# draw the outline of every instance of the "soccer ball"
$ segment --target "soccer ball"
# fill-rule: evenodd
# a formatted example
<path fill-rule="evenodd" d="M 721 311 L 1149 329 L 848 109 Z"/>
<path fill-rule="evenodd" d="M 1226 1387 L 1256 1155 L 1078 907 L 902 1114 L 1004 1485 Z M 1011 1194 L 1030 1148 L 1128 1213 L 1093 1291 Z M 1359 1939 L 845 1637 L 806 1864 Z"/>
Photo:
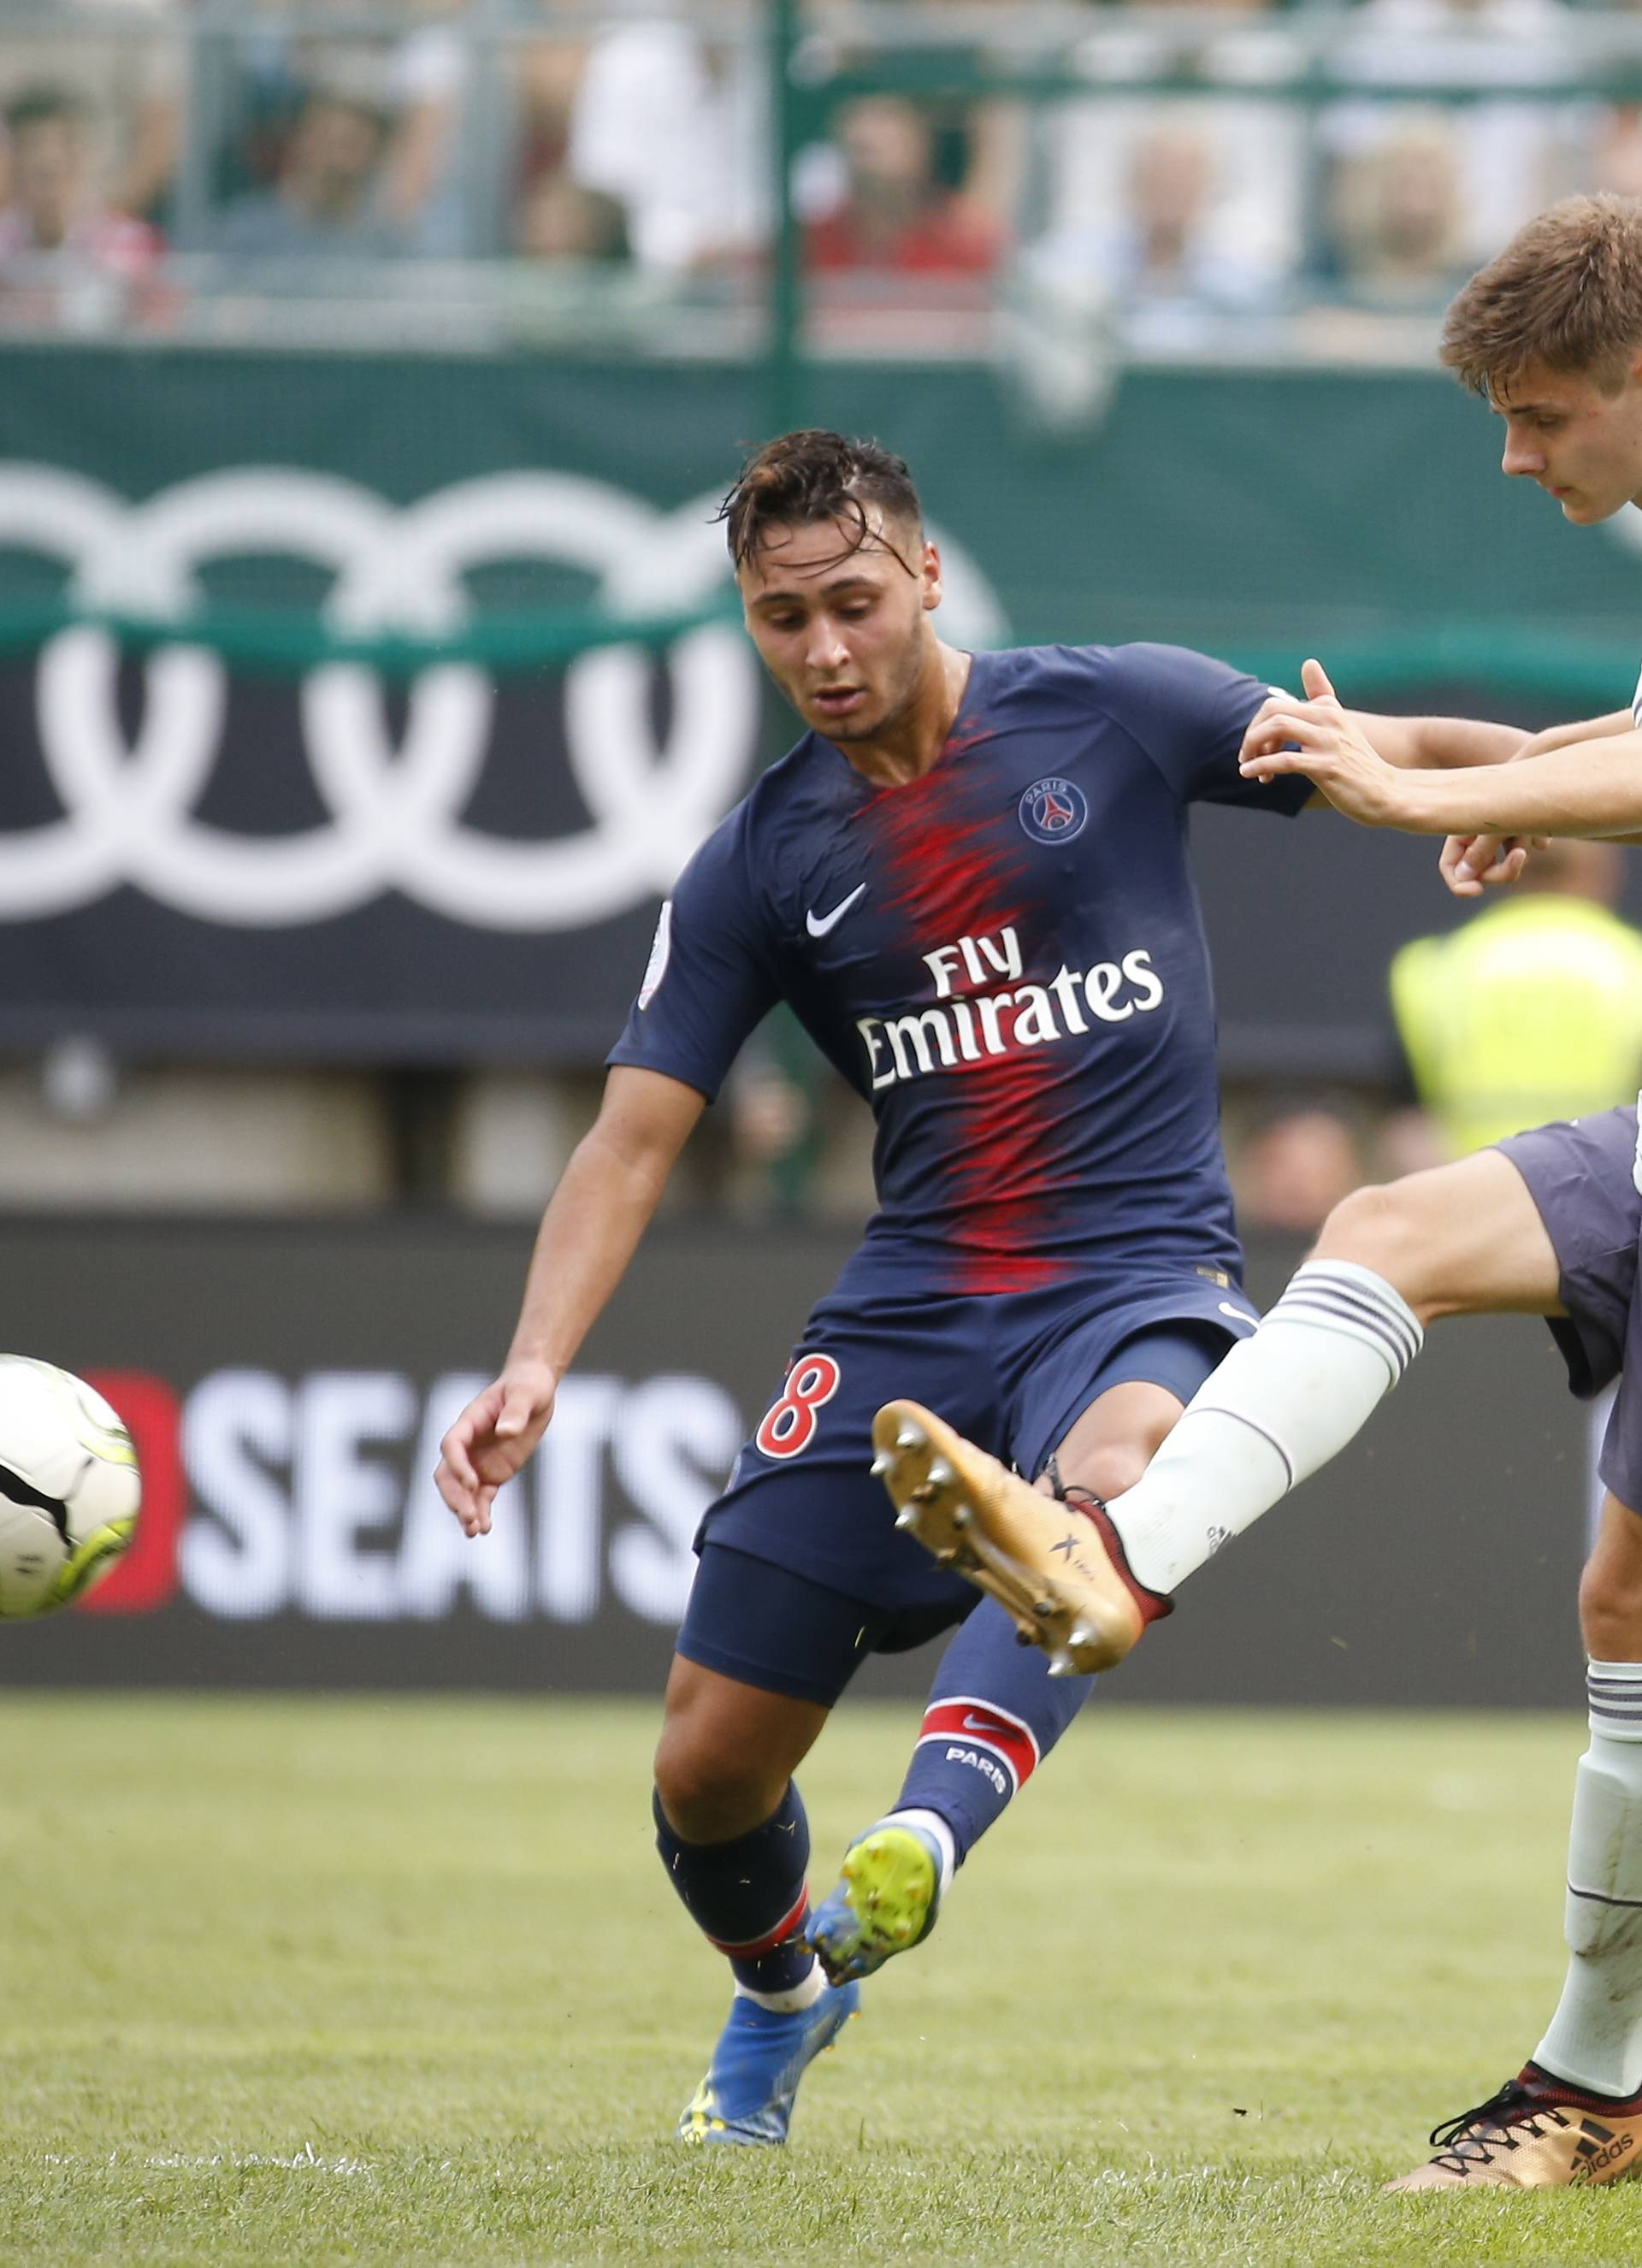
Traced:
<path fill-rule="evenodd" d="M 102 1578 L 130 1543 L 141 1498 L 137 1460 L 129 1436 L 111 1405 L 80 1378 L 45 1362 L 17 1355 L 0 1355 L 0 1619 L 37 1616 L 66 1605 Z"/>

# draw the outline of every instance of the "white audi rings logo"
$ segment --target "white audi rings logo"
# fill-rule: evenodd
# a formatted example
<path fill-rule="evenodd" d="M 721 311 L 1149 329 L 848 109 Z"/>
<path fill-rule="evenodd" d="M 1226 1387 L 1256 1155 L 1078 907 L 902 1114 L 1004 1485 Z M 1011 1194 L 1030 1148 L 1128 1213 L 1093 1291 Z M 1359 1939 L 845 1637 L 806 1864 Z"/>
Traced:
<path fill-rule="evenodd" d="M 297 834 L 260 839 L 232 835 L 191 815 L 220 753 L 227 678 L 219 657 L 186 644 L 158 650 L 148 665 L 141 730 L 129 746 L 118 721 L 115 643 L 94 626 L 64 630 L 40 654 L 37 728 L 61 819 L 0 838 L 0 914 L 13 920 L 65 912 L 128 882 L 177 909 L 214 922 L 260 927 L 309 923 L 350 910 L 392 887 L 454 921 L 500 931 L 580 927 L 661 891 L 743 784 L 755 744 L 757 687 L 752 658 L 734 629 L 703 628 L 672 647 L 671 726 L 657 746 L 645 657 L 630 646 L 588 652 L 565 671 L 564 696 L 570 762 L 593 824 L 585 833 L 547 843 L 509 843 L 461 821 L 488 753 L 494 695 L 488 674 L 469 663 L 431 666 L 412 682 L 403 739 L 392 744 L 380 679 L 359 664 L 320 665 L 303 679 L 298 703 L 307 758 L 331 822 Z M 194 571 L 213 557 L 287 553 L 317 560 L 335 574 L 325 620 L 340 634 L 450 633 L 467 612 L 462 572 L 485 559 L 533 557 L 569 563 L 600 578 L 600 596 L 613 612 L 686 610 L 707 600 L 725 574 L 722 537 L 703 500 L 667 516 L 606 485 L 557 475 L 512 474 L 464 482 L 398 512 L 360 487 L 335 477 L 268 467 L 205 476 L 131 507 L 92 482 L 51 468 L 0 467 L 0 543 L 70 560 L 75 602 L 183 620 L 198 600 Z"/>
<path fill-rule="evenodd" d="M 494 695 L 489 674 L 473 664 L 437 663 L 413 680 L 403 735 L 394 744 L 379 676 L 356 662 L 319 665 L 301 681 L 298 706 L 307 758 L 328 823 L 281 837 L 232 835 L 193 815 L 221 752 L 228 678 L 218 656 L 185 642 L 157 650 L 147 663 L 141 725 L 132 744 L 119 722 L 116 642 L 96 626 L 57 634 L 39 658 L 36 727 L 61 817 L 0 836 L 0 919 L 20 921 L 70 912 L 128 883 L 177 910 L 215 923 L 265 928 L 316 922 L 360 907 L 391 887 L 452 920 L 490 930 L 547 932 L 582 927 L 661 894 L 744 784 L 755 755 L 759 682 L 752 650 L 736 628 L 703 627 L 669 648 L 668 728 L 657 741 L 647 657 L 632 645 L 588 651 L 563 672 L 565 743 L 590 828 L 553 842 L 509 842 L 463 821 L 489 751 Z M 451 634 L 468 609 L 462 575 L 482 561 L 533 558 L 567 563 L 597 578 L 600 602 L 614 615 L 688 612 L 710 601 L 729 572 L 713 495 L 665 513 L 611 486 L 572 475 L 516 472 L 463 482 L 401 511 L 342 478 L 266 466 L 209 475 L 132 506 L 94 482 L 51 468 L 0 464 L 0 545 L 69 562 L 75 604 L 185 621 L 199 601 L 196 569 L 227 556 L 313 558 L 335 575 L 324 620 L 338 635 Z M 991 643 L 1003 625 L 990 589 L 953 546 L 947 623 L 969 643 Z"/>

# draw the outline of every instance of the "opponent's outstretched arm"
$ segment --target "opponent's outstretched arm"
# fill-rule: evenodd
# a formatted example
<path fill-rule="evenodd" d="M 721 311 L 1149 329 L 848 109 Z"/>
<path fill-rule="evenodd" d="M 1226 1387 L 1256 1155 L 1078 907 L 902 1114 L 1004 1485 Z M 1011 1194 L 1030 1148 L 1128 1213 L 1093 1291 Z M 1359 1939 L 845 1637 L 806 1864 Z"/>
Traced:
<path fill-rule="evenodd" d="M 1302 670 L 1307 700 L 1288 705 L 1268 703 L 1246 741 L 1241 764 L 1244 777 L 1262 780 L 1295 772 L 1307 776 L 1336 808 L 1364 825 L 1449 836 L 1626 836 L 1642 832 L 1642 730 L 1602 730 L 1614 720 L 1602 719 L 1596 737 L 1557 741 L 1528 762 L 1511 761 L 1460 769 L 1410 770 L 1388 763 L 1359 718 L 1343 708 L 1320 662 L 1308 660 Z"/>
<path fill-rule="evenodd" d="M 1607 738 L 1635 730 L 1631 711 L 1625 709 L 1595 718 L 1550 727 L 1526 739 L 1512 761 L 1517 762 L 1537 757 L 1568 746 L 1585 741 Z"/>
<path fill-rule="evenodd" d="M 1548 838 L 1461 833 L 1447 836 L 1440 859 L 1440 872 L 1449 892 L 1462 898 L 1482 896 L 1487 887 L 1516 882 L 1521 877 L 1530 851 Z M 1634 729 L 1631 713 L 1627 709 L 1599 718 L 1552 727 L 1527 739 L 1507 761 L 1519 762 L 1575 743 L 1601 739 Z"/>
<path fill-rule="evenodd" d="M 496 1491 L 526 1462 L 551 1418 L 557 1384 L 621 1278 L 660 1197 L 669 1174 L 705 1102 L 694 1087 L 652 1071 L 619 1066 L 609 1073 L 598 1119 L 574 1152 L 544 1214 L 528 1270 L 520 1314 L 502 1373 L 460 1414 L 443 1439 L 435 1482 L 468 1536 L 488 1533 Z"/>
<path fill-rule="evenodd" d="M 1344 712 L 1388 765 L 1402 770 L 1465 769 L 1514 762 L 1556 742 L 1552 734 L 1528 737 L 1519 728 L 1493 721 L 1438 716 L 1394 717 L 1350 710 Z M 1448 887 L 1458 896 L 1480 895 L 1484 886 L 1516 881 L 1521 876 L 1531 845 L 1512 837 L 1467 836 L 1452 837 L 1445 845 L 1440 866 Z M 1247 728 L 1241 755 L 1262 754 L 1284 745 L 1274 731 L 1275 721 L 1294 713 L 1294 696 L 1277 692 L 1266 701 Z M 1329 799 L 1320 791 L 1312 799 L 1313 806 L 1326 806 Z M 1570 738 L 1580 729 L 1560 728 Z"/>
<path fill-rule="evenodd" d="M 1386 763 L 1399 769 L 1443 769 L 1493 766 L 1517 760 L 1532 744 L 1521 728 L 1493 721 L 1434 716 L 1399 717 L 1348 710 L 1345 713 L 1359 727 Z M 1268 697 L 1246 729 L 1242 754 L 1281 746 L 1271 728 L 1274 719 L 1291 716 L 1304 704 L 1289 694 L 1276 691 Z"/>

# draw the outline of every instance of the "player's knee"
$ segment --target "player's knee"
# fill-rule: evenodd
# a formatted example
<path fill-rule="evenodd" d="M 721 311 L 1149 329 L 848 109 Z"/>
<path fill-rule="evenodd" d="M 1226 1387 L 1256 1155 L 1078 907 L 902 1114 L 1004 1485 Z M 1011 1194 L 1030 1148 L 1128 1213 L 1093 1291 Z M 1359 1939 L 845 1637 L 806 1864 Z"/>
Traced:
<path fill-rule="evenodd" d="M 1134 1487 L 1143 1476 L 1151 1454 L 1146 1447 L 1141 1443 L 1123 1442 L 1100 1445 L 1080 1458 L 1074 1474 L 1063 1469 L 1063 1481 L 1087 1489 L 1105 1502 L 1109 1502 Z"/>
<path fill-rule="evenodd" d="M 670 1719 L 662 1734 L 654 1761 L 655 1783 L 664 1813 L 675 1831 L 685 1842 L 709 1843 L 728 1840 L 762 1823 L 779 1802 L 781 1788 L 770 1794 L 767 1773 L 747 1754 L 746 1744 L 709 1723 L 697 1722 L 688 1717 Z"/>
<path fill-rule="evenodd" d="M 1587 1655 L 1596 1661 L 1642 1662 L 1642 1526 L 1640 1522 L 1637 1549 L 1624 1553 L 1600 1550 L 1587 1565 L 1579 1584 L 1580 1631 Z"/>
<path fill-rule="evenodd" d="M 1346 1261 L 1373 1270 L 1412 1302 L 1420 1291 L 1420 1258 L 1431 1244 L 1431 1224 L 1421 1219 L 1419 1204 L 1410 1200 L 1406 1184 L 1370 1185 L 1350 1193 L 1335 1206 L 1325 1222 L 1312 1256 L 1314 1259 Z"/>

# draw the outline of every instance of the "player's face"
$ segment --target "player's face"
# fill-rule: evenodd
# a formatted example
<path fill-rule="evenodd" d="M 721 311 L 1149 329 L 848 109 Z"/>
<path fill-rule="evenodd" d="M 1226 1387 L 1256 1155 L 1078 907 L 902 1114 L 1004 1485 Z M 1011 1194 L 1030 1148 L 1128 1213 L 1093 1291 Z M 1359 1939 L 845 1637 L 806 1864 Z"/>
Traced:
<path fill-rule="evenodd" d="M 1502 468 L 1507 475 L 1534 479 L 1561 504 L 1565 519 L 1580 526 L 1605 520 L 1626 504 L 1642 499 L 1642 362 L 1640 358 L 1616 393 L 1604 391 L 1590 377 L 1562 375 L 1533 363 L 1495 392 L 1492 406 L 1506 424 Z"/>
<path fill-rule="evenodd" d="M 893 728 L 909 711 L 938 651 L 930 616 L 940 596 L 939 556 L 917 532 L 870 512 L 865 539 L 852 522 L 833 521 L 774 526 L 738 576 L 748 630 L 775 681 L 809 727 L 837 743 L 868 740 Z"/>

